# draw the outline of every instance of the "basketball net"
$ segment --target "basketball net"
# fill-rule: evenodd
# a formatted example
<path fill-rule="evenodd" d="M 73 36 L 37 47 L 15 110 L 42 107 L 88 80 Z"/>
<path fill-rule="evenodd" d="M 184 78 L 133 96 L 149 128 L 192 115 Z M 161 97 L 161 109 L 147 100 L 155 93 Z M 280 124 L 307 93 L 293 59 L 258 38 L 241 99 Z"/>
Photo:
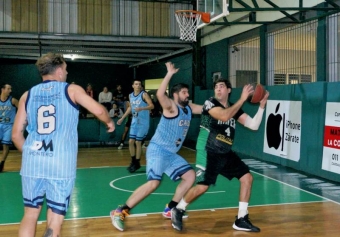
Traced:
<path fill-rule="evenodd" d="M 210 21 L 210 14 L 202 12 L 200 12 L 192 10 L 177 10 L 175 13 L 176 19 L 179 25 L 180 29 L 180 39 L 186 41 L 196 42 L 196 38 L 197 28 L 202 17 L 203 22 L 204 22 Z"/>

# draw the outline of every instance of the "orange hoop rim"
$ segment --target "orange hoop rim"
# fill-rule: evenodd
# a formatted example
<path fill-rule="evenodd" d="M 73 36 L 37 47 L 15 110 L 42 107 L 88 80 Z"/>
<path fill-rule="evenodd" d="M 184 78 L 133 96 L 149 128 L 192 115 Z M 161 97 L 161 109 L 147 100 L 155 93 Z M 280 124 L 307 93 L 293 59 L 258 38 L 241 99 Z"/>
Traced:
<path fill-rule="evenodd" d="M 205 23 L 210 23 L 210 13 L 202 12 L 194 10 L 176 10 L 175 13 L 178 14 L 187 12 L 201 15 L 201 20 Z"/>

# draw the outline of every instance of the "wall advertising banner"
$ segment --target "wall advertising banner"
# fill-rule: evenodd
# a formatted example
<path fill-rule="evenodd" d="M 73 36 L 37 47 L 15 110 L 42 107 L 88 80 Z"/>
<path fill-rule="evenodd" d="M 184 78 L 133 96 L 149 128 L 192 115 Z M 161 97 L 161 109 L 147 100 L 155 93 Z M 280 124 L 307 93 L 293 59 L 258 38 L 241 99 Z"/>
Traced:
<path fill-rule="evenodd" d="M 263 151 L 266 153 L 281 157 L 287 159 L 295 161 L 299 161 L 300 157 L 301 131 L 302 128 L 301 123 L 301 101 L 288 101 L 272 100 L 268 100 L 267 102 L 265 123 L 264 146 Z"/>
<path fill-rule="evenodd" d="M 323 157 L 322 164 L 322 169 L 325 170 L 340 174 L 340 163 L 339 159 L 340 155 L 340 103 L 334 102 L 327 102 L 326 106 L 325 125 L 324 132 Z"/>

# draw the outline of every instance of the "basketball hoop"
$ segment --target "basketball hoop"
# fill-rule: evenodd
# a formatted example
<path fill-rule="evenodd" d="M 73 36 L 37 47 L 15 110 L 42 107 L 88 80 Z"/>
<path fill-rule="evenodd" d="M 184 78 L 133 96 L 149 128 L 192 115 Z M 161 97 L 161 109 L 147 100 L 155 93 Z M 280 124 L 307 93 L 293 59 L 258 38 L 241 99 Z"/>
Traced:
<path fill-rule="evenodd" d="M 196 41 L 197 26 L 198 26 L 201 19 L 205 23 L 209 23 L 210 21 L 210 15 L 209 13 L 201 12 L 193 10 L 177 10 L 175 13 L 176 19 L 179 25 L 180 29 L 180 39 L 186 41 Z"/>

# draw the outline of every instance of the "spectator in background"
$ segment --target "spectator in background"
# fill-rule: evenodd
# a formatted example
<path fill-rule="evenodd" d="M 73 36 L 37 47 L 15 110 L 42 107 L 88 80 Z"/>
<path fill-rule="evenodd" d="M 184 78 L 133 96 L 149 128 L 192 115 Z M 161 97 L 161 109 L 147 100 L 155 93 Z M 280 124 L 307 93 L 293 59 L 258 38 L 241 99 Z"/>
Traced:
<path fill-rule="evenodd" d="M 122 109 L 125 113 L 126 108 L 125 101 L 126 103 L 127 97 L 123 94 L 122 90 L 122 86 L 119 84 L 118 84 L 114 93 L 113 94 L 113 102 L 117 104 L 118 108 Z"/>
<path fill-rule="evenodd" d="M 92 98 L 93 98 L 93 89 L 91 84 L 87 84 L 86 90 L 86 94 Z M 86 118 L 88 113 L 87 109 L 86 109 L 83 107 L 81 107 L 81 116 L 82 118 Z"/>
<path fill-rule="evenodd" d="M 104 87 L 102 93 L 101 91 L 98 98 L 98 102 L 104 106 L 107 110 L 108 111 L 110 111 L 111 108 L 112 94 L 113 93 L 109 92 L 107 87 Z"/>
<path fill-rule="evenodd" d="M 120 118 L 122 117 L 124 113 L 123 113 L 122 109 L 118 108 L 117 104 L 115 103 L 113 103 L 112 106 L 111 110 L 109 112 L 110 117 L 113 118 Z"/>
<path fill-rule="evenodd" d="M 159 102 L 154 94 L 151 94 L 150 96 L 152 101 L 154 105 L 154 110 L 153 108 L 150 112 L 150 116 L 153 117 L 160 117 L 161 115 L 161 107 Z"/>
<path fill-rule="evenodd" d="M 86 91 L 87 94 L 92 98 L 93 98 L 93 89 L 91 84 L 87 84 Z"/>

